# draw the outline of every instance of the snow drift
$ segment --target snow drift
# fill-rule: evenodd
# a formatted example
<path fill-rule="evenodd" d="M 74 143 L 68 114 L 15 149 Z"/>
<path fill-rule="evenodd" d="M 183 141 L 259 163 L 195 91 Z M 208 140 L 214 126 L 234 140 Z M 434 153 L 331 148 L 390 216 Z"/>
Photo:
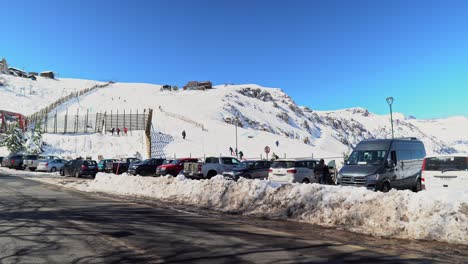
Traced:
<path fill-rule="evenodd" d="M 113 194 L 155 198 L 161 200 L 233 213 L 262 217 L 298 221 L 329 227 L 336 227 L 355 232 L 378 236 L 414 239 L 435 240 L 453 243 L 468 244 L 468 193 L 438 193 L 425 191 L 417 193 L 393 190 L 388 193 L 374 192 L 361 188 L 334 186 L 326 186 L 315 184 L 293 184 L 281 185 L 268 181 L 242 179 L 236 182 L 226 180 L 221 176 L 217 176 L 210 180 L 189 180 L 182 176 L 174 177 L 169 176 L 154 178 L 99 173 L 94 181 L 67 184 L 82 191 L 114 193 Z"/>

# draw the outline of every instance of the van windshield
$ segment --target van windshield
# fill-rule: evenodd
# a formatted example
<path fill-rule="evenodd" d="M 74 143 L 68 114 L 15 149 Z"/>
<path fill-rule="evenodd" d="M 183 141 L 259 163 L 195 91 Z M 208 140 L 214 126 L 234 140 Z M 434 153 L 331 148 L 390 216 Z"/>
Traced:
<path fill-rule="evenodd" d="M 426 158 L 426 163 L 425 170 L 430 171 L 456 171 L 467 170 L 468 168 L 468 158 L 464 157 L 435 157 L 431 158 Z"/>
<path fill-rule="evenodd" d="M 383 165 L 384 163 L 387 151 L 383 150 L 361 150 L 359 151 L 353 151 L 348 160 L 346 163 L 348 165 L 369 165 L 374 166 Z"/>

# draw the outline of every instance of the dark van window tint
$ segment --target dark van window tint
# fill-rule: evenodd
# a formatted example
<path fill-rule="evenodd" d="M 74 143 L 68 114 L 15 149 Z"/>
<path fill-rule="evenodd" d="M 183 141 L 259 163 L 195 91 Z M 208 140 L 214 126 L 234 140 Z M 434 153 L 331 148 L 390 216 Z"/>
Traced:
<path fill-rule="evenodd" d="M 397 153 L 398 161 L 412 160 L 413 158 L 412 159 L 412 154 L 410 150 L 397 150 Z"/>
<path fill-rule="evenodd" d="M 293 161 L 277 161 L 273 162 L 273 163 L 271 167 L 274 168 L 293 168 L 295 166 L 295 162 Z"/>
<path fill-rule="evenodd" d="M 468 170 L 468 159 L 465 157 L 436 157 L 432 158 L 427 158 L 426 161 L 426 165 L 425 170 L 430 171 L 451 171 Z"/>
<path fill-rule="evenodd" d="M 314 161 L 307 161 L 306 163 L 306 167 L 310 168 L 314 168 L 316 164 L 316 162 Z"/>
<path fill-rule="evenodd" d="M 295 163 L 295 167 L 307 167 L 307 162 L 305 161 L 298 161 Z"/>

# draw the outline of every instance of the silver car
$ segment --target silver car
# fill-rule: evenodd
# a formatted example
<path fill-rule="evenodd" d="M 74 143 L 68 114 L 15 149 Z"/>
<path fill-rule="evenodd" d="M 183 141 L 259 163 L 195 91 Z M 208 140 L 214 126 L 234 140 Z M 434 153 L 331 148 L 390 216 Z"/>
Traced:
<path fill-rule="evenodd" d="M 53 172 L 60 171 L 60 170 L 64 165 L 67 161 L 63 159 L 50 159 L 48 160 L 40 160 L 39 162 L 36 170 L 38 171 Z"/>

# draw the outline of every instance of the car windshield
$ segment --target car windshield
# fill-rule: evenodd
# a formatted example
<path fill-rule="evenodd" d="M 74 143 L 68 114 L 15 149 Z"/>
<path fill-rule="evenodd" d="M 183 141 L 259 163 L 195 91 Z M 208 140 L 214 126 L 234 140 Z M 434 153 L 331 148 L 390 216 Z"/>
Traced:
<path fill-rule="evenodd" d="M 383 150 L 362 150 L 358 151 L 353 151 L 346 163 L 348 165 L 370 165 L 375 166 L 384 164 L 385 159 L 387 151 Z"/>
<path fill-rule="evenodd" d="M 457 171 L 468 170 L 468 158 L 466 157 L 434 157 L 430 158 L 426 158 L 425 170 L 430 171 Z"/>

